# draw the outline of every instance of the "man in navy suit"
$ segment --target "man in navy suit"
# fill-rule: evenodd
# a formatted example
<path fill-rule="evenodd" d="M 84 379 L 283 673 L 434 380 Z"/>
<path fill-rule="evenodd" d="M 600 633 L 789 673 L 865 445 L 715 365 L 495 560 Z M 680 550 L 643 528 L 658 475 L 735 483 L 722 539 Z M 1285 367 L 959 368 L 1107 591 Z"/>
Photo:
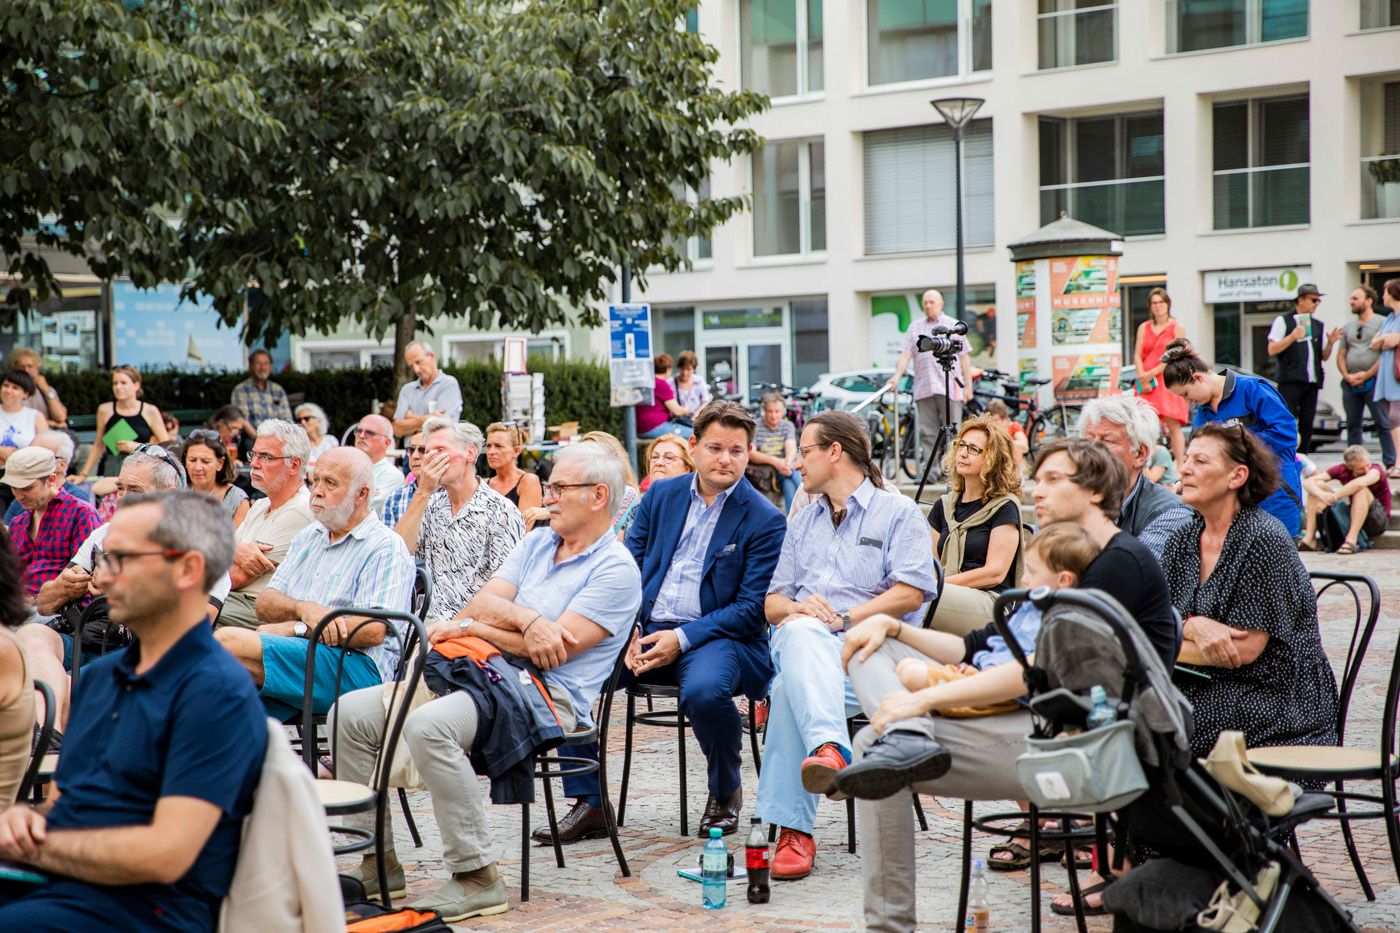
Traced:
<path fill-rule="evenodd" d="M 679 703 L 707 760 L 709 796 L 698 834 L 704 838 L 714 826 L 728 834 L 736 831 L 743 797 L 740 779 L 742 723 L 732 698 L 742 691 L 753 702 L 765 697 L 772 674 L 764 602 L 782 546 L 786 525 L 783 515 L 743 478 L 756 423 L 742 405 L 717 400 L 696 414 L 691 447 L 696 473 L 655 482 L 643 498 L 625 543 L 642 570 L 642 633 L 633 637 L 625 662 L 633 680 L 680 686 Z M 576 802 L 559 827 L 560 840 L 568 842 L 603 835 L 605 828 L 596 775 L 566 779 L 564 792 Z M 596 756 L 596 745 L 560 748 L 561 755 Z M 534 832 L 538 841 L 549 842 L 548 826 Z"/>

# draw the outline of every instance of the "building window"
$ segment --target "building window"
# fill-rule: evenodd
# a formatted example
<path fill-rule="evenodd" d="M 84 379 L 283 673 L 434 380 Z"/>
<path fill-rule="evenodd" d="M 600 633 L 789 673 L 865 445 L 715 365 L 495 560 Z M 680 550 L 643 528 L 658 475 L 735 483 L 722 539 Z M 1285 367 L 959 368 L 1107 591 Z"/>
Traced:
<path fill-rule="evenodd" d="M 1074 218 L 1124 236 L 1161 234 L 1165 232 L 1164 193 L 1164 143 L 1162 112 L 1077 119 L 1040 118 L 1040 223 L 1051 223 L 1063 212 Z"/>
<path fill-rule="evenodd" d="M 653 309 L 654 331 L 654 342 L 659 348 L 659 352 L 665 352 L 675 359 L 685 350 L 696 350 L 695 332 L 696 316 L 695 306 L 673 306 Z"/>
<path fill-rule="evenodd" d="M 684 15 L 684 30 L 688 33 L 699 34 L 698 6 L 687 9 Z"/>
<path fill-rule="evenodd" d="M 1039 68 L 1044 70 L 1116 61 L 1117 0 L 1038 0 L 1038 28 Z"/>
<path fill-rule="evenodd" d="M 867 0 L 868 80 L 871 85 L 922 80 L 991 70 L 991 0 Z"/>
<path fill-rule="evenodd" d="M 753 157 L 754 256 L 803 255 L 824 252 L 826 248 L 824 147 L 821 141 L 789 141 L 768 142 L 761 152 Z"/>
<path fill-rule="evenodd" d="M 829 369 L 829 346 L 827 300 L 823 298 L 795 300 L 790 303 L 790 320 L 792 349 L 792 384 L 799 387 L 806 387 L 816 382 L 820 375 Z"/>
<path fill-rule="evenodd" d="M 1213 109 L 1214 229 L 1230 229 L 1305 224 L 1310 220 L 1309 179 L 1309 102 L 1306 95 L 1216 103 Z"/>
<path fill-rule="evenodd" d="M 1364 151 L 1370 153 L 1362 158 L 1362 216 L 1368 219 L 1400 218 L 1400 81 L 1365 86 L 1363 90 L 1363 111 L 1369 119 L 1362 120 L 1365 139 Z"/>
<path fill-rule="evenodd" d="M 948 126 L 938 125 L 872 132 L 864 135 L 864 196 L 865 250 L 867 255 L 955 248 L 954 142 Z M 971 246 L 992 245 L 994 232 L 993 217 L 994 204 L 991 119 L 974 120 L 963 133 L 964 244 Z"/>
<path fill-rule="evenodd" d="M 1400 0 L 1361 0 L 1360 13 L 1360 26 L 1361 30 L 1400 27 Z"/>
<path fill-rule="evenodd" d="M 692 264 L 708 264 L 712 258 L 712 241 L 710 236 L 696 236 L 687 237 L 683 242 L 678 239 L 669 240 L 669 245 L 675 248 L 678 253 Z M 672 191 L 677 200 L 683 200 L 692 205 L 709 200 L 711 196 L 710 178 L 706 176 L 702 181 L 698 192 L 678 181 L 672 185 Z"/>
<path fill-rule="evenodd" d="M 822 51 L 822 0 L 740 0 L 740 50 L 743 87 L 776 98 L 799 97 L 821 91 L 824 87 Z"/>
<path fill-rule="evenodd" d="M 1308 0 L 1168 0 L 1168 47 L 1170 52 L 1186 52 L 1255 44 L 1306 37 L 1308 33 Z"/>

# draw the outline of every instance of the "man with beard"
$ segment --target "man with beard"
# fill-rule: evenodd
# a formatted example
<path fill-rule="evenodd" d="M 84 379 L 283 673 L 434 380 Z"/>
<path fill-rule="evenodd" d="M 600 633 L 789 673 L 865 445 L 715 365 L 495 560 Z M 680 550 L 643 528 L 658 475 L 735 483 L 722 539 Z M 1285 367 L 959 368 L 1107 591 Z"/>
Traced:
<path fill-rule="evenodd" d="M 415 568 L 403 540 L 369 512 L 373 488 L 373 466 L 362 450 L 340 446 L 324 453 L 318 461 L 309 506 L 317 519 L 294 537 L 288 553 L 256 600 L 257 630 L 222 628 L 215 635 L 250 672 L 270 714 L 286 721 L 302 709 L 309 634 L 331 609 L 350 606 L 408 612 Z M 313 693 L 314 712 L 327 713 L 338 695 L 394 679 L 401 646 L 398 638 L 386 637 L 383 625 L 367 625 L 350 637 L 362 618 L 342 616 L 325 629 L 315 649 L 319 654 Z M 337 647 L 349 637 L 350 649 L 339 673 Z"/>
<path fill-rule="evenodd" d="M 42 805 L 16 804 L 0 815 L 0 859 L 23 863 L 51 876 L 46 884 L 0 887 L 0 930 L 85 930 L 104 929 L 213 931 L 234 873 L 243 821 L 250 812 L 266 749 L 267 730 L 254 692 L 235 662 L 219 649 L 210 633 L 207 593 L 230 565 L 233 552 L 232 526 L 218 504 L 195 492 L 128 496 L 112 520 L 94 577 L 109 599 L 111 618 L 136 634 L 128 648 L 96 659 L 83 668 L 84 688 L 76 696 L 53 795 Z"/>

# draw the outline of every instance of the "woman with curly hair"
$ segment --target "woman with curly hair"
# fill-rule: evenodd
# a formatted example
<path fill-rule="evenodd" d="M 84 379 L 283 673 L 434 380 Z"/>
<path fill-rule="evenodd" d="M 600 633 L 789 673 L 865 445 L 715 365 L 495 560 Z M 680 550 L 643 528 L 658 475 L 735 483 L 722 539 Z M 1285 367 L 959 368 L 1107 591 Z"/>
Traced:
<path fill-rule="evenodd" d="M 944 457 L 943 470 L 950 478 L 950 492 L 934 503 L 929 515 L 935 554 L 944 566 L 945 583 L 933 621 L 933 628 L 959 635 L 986 625 L 991 619 L 996 594 L 1017 584 L 1021 551 L 1021 481 L 1009 433 L 992 419 L 980 417 L 965 420 L 960 427 L 956 441 Z"/>

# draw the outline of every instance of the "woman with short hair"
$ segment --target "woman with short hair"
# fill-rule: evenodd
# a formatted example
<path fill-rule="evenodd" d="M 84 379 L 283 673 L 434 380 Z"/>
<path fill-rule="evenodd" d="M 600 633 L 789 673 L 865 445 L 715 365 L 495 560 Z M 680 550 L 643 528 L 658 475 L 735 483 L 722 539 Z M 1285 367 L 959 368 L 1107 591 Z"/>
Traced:
<path fill-rule="evenodd" d="M 321 454 L 334 447 L 339 446 L 339 440 L 329 433 L 329 424 L 327 415 L 320 405 L 312 403 L 304 403 L 297 406 L 294 413 L 295 421 L 306 433 L 311 445 L 311 450 L 307 464 L 308 468 L 312 467 Z"/>
<path fill-rule="evenodd" d="M 235 526 L 239 526 L 249 510 L 250 503 L 246 492 L 234 484 L 236 477 L 236 467 L 220 434 L 212 429 L 199 429 L 190 433 L 180 453 L 180 461 L 188 477 L 191 489 L 209 496 L 221 504 Z"/>
<path fill-rule="evenodd" d="M 656 480 L 694 473 L 696 468 L 687 443 L 676 435 L 664 435 L 654 440 L 647 448 L 645 456 L 646 474 L 642 479 L 638 489 L 644 494 Z"/>
<path fill-rule="evenodd" d="M 708 385 L 697 376 L 698 368 L 698 358 L 693 350 L 685 350 L 676 357 L 675 366 L 674 384 L 676 392 L 676 401 L 689 412 L 692 418 L 707 404 L 711 401 L 711 393 Z"/>
<path fill-rule="evenodd" d="M 48 430 L 48 420 L 34 409 L 26 405 L 27 400 L 34 390 L 34 380 L 26 373 L 16 368 L 6 372 L 0 382 L 0 466 L 17 450 L 30 446 L 38 435 Z"/>

